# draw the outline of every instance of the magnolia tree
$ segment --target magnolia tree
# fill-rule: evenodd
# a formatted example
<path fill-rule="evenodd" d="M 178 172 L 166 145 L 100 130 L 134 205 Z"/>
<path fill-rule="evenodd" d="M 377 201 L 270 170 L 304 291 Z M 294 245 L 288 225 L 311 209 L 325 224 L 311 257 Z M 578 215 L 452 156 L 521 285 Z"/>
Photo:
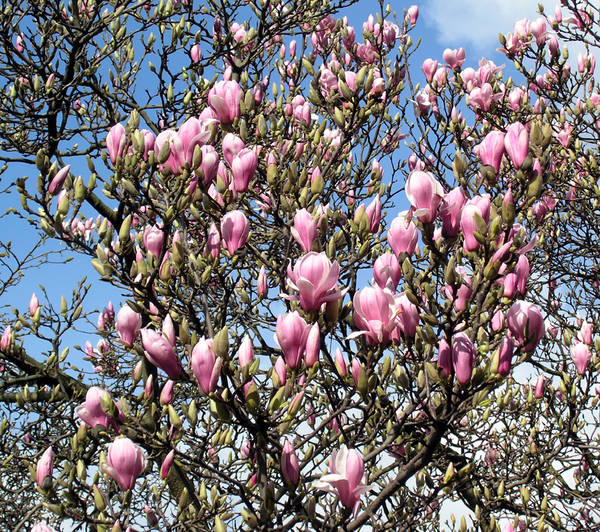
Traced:
<path fill-rule="evenodd" d="M 598 159 L 600 98 L 594 78 L 594 53 L 600 43 L 600 13 L 592 3 L 568 1 L 534 21 L 521 20 L 499 42 L 514 77 L 489 60 L 474 61 L 462 47 L 410 66 L 419 29 L 416 5 L 394 13 L 383 5 L 356 29 L 343 16 L 349 1 L 231 1 L 146 3 L 79 0 L 59 5 L 46 1 L 7 5 L 1 14 L 0 156 L 8 176 L 22 175 L 24 163 L 32 177 L 13 180 L 21 201 L 12 212 L 40 229 L 40 242 L 23 257 L 4 241 L 2 294 L 35 267 L 43 269 L 51 240 L 60 241 L 63 253 L 86 255 L 102 279 L 117 289 L 99 314 L 85 301 L 89 286 L 82 282 L 58 302 L 39 294 L 7 311 L 0 345 L 1 521 L 3 529 L 162 530 L 437 530 L 442 526 L 491 530 L 590 530 L 600 521 L 597 416 L 600 238 Z M 76 330 L 86 347 L 79 352 L 71 331 Z M 576 63 L 568 58 L 574 42 L 580 51 Z"/>

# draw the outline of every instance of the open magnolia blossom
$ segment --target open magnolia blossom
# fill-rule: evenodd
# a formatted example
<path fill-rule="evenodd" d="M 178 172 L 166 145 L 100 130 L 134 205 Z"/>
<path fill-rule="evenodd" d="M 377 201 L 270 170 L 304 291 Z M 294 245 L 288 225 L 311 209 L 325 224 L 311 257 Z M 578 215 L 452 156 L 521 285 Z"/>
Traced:
<path fill-rule="evenodd" d="M 327 491 L 337 494 L 340 501 L 345 507 L 352 510 L 355 515 L 358 511 L 361 495 L 371 490 L 372 486 L 367 484 L 367 479 L 364 469 L 364 463 L 361 454 L 355 449 L 349 449 L 343 443 L 338 451 L 334 451 L 330 458 L 329 465 L 330 473 L 322 476 L 320 480 L 313 482 L 312 486 L 316 489 Z"/>

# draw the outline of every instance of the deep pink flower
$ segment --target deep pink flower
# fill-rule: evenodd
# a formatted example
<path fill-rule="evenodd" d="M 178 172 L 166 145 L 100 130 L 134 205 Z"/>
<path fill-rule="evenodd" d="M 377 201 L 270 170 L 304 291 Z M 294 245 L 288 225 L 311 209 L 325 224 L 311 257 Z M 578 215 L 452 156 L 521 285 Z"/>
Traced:
<path fill-rule="evenodd" d="M 210 90 L 208 94 L 208 103 L 217 116 L 219 121 L 224 124 L 230 124 L 240 115 L 240 103 L 242 96 L 242 89 L 236 81 L 218 81 Z"/>
<path fill-rule="evenodd" d="M 306 342 L 310 327 L 300 315 L 297 311 L 281 315 L 277 318 L 276 329 L 276 340 L 282 351 L 286 363 L 291 369 L 298 367 L 306 347 Z"/>
<path fill-rule="evenodd" d="M 402 272 L 398 260 L 396 256 L 390 253 L 385 253 L 377 258 L 374 264 L 373 269 L 374 279 L 380 288 L 387 288 L 394 292 L 402 276 Z"/>
<path fill-rule="evenodd" d="M 101 425 L 107 428 L 118 428 L 118 423 L 103 411 L 102 404 L 103 401 L 107 403 L 113 402 L 109 392 L 98 387 L 94 386 L 88 389 L 86 396 L 85 403 L 81 405 L 77 408 L 77 414 L 88 427 L 94 427 L 97 425 Z"/>
<path fill-rule="evenodd" d="M 221 234 L 224 246 L 232 256 L 238 248 L 239 249 L 245 245 L 249 234 L 249 223 L 244 213 L 238 210 L 228 212 L 222 219 L 221 224 Z"/>
<path fill-rule="evenodd" d="M 249 183 L 253 178 L 257 168 L 258 160 L 255 150 L 247 148 L 244 148 L 234 157 L 231 166 L 233 178 L 233 187 L 236 192 L 245 192 L 248 188 Z"/>
<path fill-rule="evenodd" d="M 463 247 L 465 251 L 473 251 L 479 248 L 480 244 L 476 239 L 474 234 L 477 230 L 476 216 L 479 216 L 487 226 L 489 220 L 490 198 L 488 194 L 480 196 L 476 196 L 468 201 L 462 209 L 460 225 L 462 231 L 464 235 L 464 242 Z"/>
<path fill-rule="evenodd" d="M 459 383 L 464 385 L 469 382 L 471 378 L 476 356 L 476 352 L 473 343 L 467 335 L 463 332 L 458 332 L 453 335 L 452 340 L 452 361 L 455 374 Z"/>
<path fill-rule="evenodd" d="M 222 365 L 222 359 L 214 354 L 213 347 L 213 340 L 202 337 L 196 344 L 192 350 L 191 361 L 192 370 L 204 394 L 208 395 L 216 390 L 217 385 Z"/>
<path fill-rule="evenodd" d="M 545 331 L 544 321 L 540 312 L 535 305 L 524 301 L 516 301 L 509 310 L 506 317 L 507 324 L 511 333 L 517 344 L 526 352 L 533 351 L 539 342 L 543 338 Z"/>
<path fill-rule="evenodd" d="M 500 375 L 507 376 L 510 372 L 512 364 L 512 359 L 514 348 L 514 343 L 513 339 L 509 336 L 505 336 L 502 340 L 499 349 L 499 355 L 498 372 Z"/>
<path fill-rule="evenodd" d="M 152 329 L 145 328 L 140 330 L 142 338 L 142 344 L 145 351 L 145 356 L 152 364 L 161 369 L 172 379 L 176 379 L 180 376 L 182 369 L 173 347 L 170 343 L 163 335 Z"/>
<path fill-rule="evenodd" d="M 446 376 L 447 377 L 451 374 L 452 368 L 452 351 L 448 342 L 445 338 L 442 338 L 439 343 L 438 348 L 438 359 L 437 361 L 438 365 Z"/>
<path fill-rule="evenodd" d="M 49 194 L 54 195 L 58 193 L 61 189 L 65 181 L 69 174 L 71 164 L 65 166 L 55 174 L 50 183 L 48 189 Z"/>
<path fill-rule="evenodd" d="M 101 470 L 117 482 L 121 489 L 125 491 L 133 489 L 136 481 L 138 477 L 146 467 L 146 458 L 142 449 L 129 439 L 124 437 L 117 439 L 111 443 L 108 450 L 106 462 L 101 465 Z"/>
<path fill-rule="evenodd" d="M 442 201 L 440 209 L 440 217 L 442 220 L 442 235 L 447 238 L 451 238 L 455 237 L 459 234 L 460 230 L 459 226 L 463 207 L 467 201 L 463 190 L 460 186 L 453 189 L 445 195 Z"/>
<path fill-rule="evenodd" d="M 318 362 L 319 358 L 320 351 L 321 345 L 321 336 L 319 327 L 319 323 L 314 323 L 310 329 L 306 339 L 305 358 L 305 363 L 306 367 L 311 367 Z"/>
<path fill-rule="evenodd" d="M 382 206 L 381 201 L 379 194 L 376 195 L 376 196 L 365 209 L 365 213 L 369 220 L 369 228 L 371 233 L 377 233 L 380 224 L 381 216 L 381 210 Z"/>
<path fill-rule="evenodd" d="M 161 255 L 163 247 L 164 233 L 162 229 L 155 225 L 144 228 L 143 241 L 145 249 L 150 252 L 158 259 Z"/>
<path fill-rule="evenodd" d="M 452 49 L 446 48 L 442 55 L 443 59 L 450 68 L 453 69 L 460 67 L 464 64 L 466 54 L 464 48 L 460 47 L 462 48 L 456 49 Z"/>
<path fill-rule="evenodd" d="M 39 307 L 39 302 L 37 297 L 35 293 L 33 293 L 30 299 L 29 304 L 29 315 L 33 317 L 36 313 Z"/>
<path fill-rule="evenodd" d="M 417 306 L 412 303 L 404 293 L 403 293 L 395 297 L 396 311 L 397 316 L 396 320 L 399 332 L 405 337 L 414 337 L 416 333 L 416 329 L 419 322 L 419 314 Z M 395 334 L 391 339 L 394 339 Z"/>
<path fill-rule="evenodd" d="M 267 295 L 268 289 L 266 273 L 265 265 L 262 265 L 258 275 L 256 292 L 258 297 L 262 298 Z"/>
<path fill-rule="evenodd" d="M 341 503 L 348 509 L 352 509 L 355 515 L 358 511 L 361 495 L 369 491 L 372 487 L 367 484 L 363 459 L 361 455 L 358 451 L 353 449 L 349 450 L 343 443 L 339 450 L 333 452 L 329 462 L 330 473 L 322 476 L 320 480 L 313 482 L 313 488 L 334 493 L 336 493 Z"/>
<path fill-rule="evenodd" d="M 477 154 L 481 160 L 482 164 L 492 166 L 498 173 L 505 150 L 505 143 L 504 145 L 505 135 L 500 131 L 494 130 L 487 134 L 481 143 L 477 147 Z"/>
<path fill-rule="evenodd" d="M 367 342 L 371 345 L 390 343 L 394 330 L 398 325 L 397 319 L 398 313 L 397 303 L 396 299 L 391 291 L 387 289 L 383 289 L 378 286 L 370 286 L 356 292 L 353 299 L 353 318 L 355 327 L 361 331 L 352 333 L 351 337 L 365 335 Z"/>
<path fill-rule="evenodd" d="M 125 151 L 127 140 L 125 133 L 125 129 L 123 125 L 117 122 L 110 130 L 106 138 L 106 144 L 110 159 L 112 164 L 115 164 L 118 158 L 122 157 Z"/>
<path fill-rule="evenodd" d="M 48 489 L 50 483 L 51 484 L 53 472 L 53 452 L 52 447 L 48 447 L 37 462 L 36 473 L 36 479 L 38 486 L 42 489 Z M 47 477 L 51 481 L 49 482 L 46 481 Z"/>
<path fill-rule="evenodd" d="M 581 325 L 580 331 L 578 332 L 577 337 L 581 342 L 588 345 L 592 345 L 593 323 L 587 321 L 583 321 Z"/>
<path fill-rule="evenodd" d="M 419 14 L 419 10 L 418 5 L 413 5 L 408 8 L 407 13 L 408 18 L 411 25 L 415 25 L 418 19 Z"/>
<path fill-rule="evenodd" d="M 529 134 L 526 127 L 518 121 L 508 126 L 504 140 L 506 151 L 511 160 L 516 168 L 520 168 L 528 155 L 529 141 Z"/>
<path fill-rule="evenodd" d="M 339 265 L 337 261 L 331 262 L 325 253 L 310 252 L 298 259 L 293 269 L 288 265 L 288 287 L 298 292 L 298 296 L 285 296 L 289 299 L 298 300 L 305 311 L 318 310 L 323 303 L 339 300 L 343 294 L 337 287 L 337 283 L 339 275 Z"/>
<path fill-rule="evenodd" d="M 414 170 L 409 175 L 406 182 L 405 191 L 408 199 L 413 207 L 414 214 L 422 223 L 430 223 L 436 218 L 438 207 L 445 193 L 440 183 L 435 179 L 431 173 L 418 170 Z"/>
<path fill-rule="evenodd" d="M 304 252 L 307 253 L 311 251 L 312 245 L 317 235 L 317 228 L 316 223 L 313 218 L 307 210 L 304 208 L 297 211 L 294 217 L 294 224 L 290 229 L 292 235 L 296 241 L 301 247 Z"/>
<path fill-rule="evenodd" d="M 418 239 L 418 232 L 416 227 L 407 216 L 407 212 L 401 212 L 392 222 L 387 232 L 387 240 L 394 253 L 398 257 L 402 253 L 413 254 L 416 248 Z"/>
<path fill-rule="evenodd" d="M 588 345 L 583 343 L 577 343 L 571 346 L 570 351 L 571 357 L 575 365 L 578 374 L 581 375 L 585 374 L 590 361 L 592 355 Z"/>
<path fill-rule="evenodd" d="M 125 304 L 118 313 L 116 319 L 116 329 L 124 345 L 128 347 L 131 347 L 135 341 L 141 328 L 142 322 L 142 316 L 133 310 L 129 305 Z"/>
<path fill-rule="evenodd" d="M 246 148 L 244 141 L 236 135 L 232 133 L 227 133 L 222 141 L 222 145 L 223 155 L 225 160 L 230 167 L 232 166 L 234 158 L 244 149 Z"/>
<path fill-rule="evenodd" d="M 7 326 L 2 335 L 0 339 L 0 350 L 6 352 L 10 347 L 13 341 L 12 330 L 11 325 Z"/>
<path fill-rule="evenodd" d="M 299 463 L 293 444 L 286 438 L 284 441 L 281 457 L 281 471 L 284 478 L 287 483 L 296 485 L 299 481 L 300 476 L 299 473 Z"/>
<path fill-rule="evenodd" d="M 167 455 L 163 461 L 161 465 L 160 472 L 160 479 L 165 480 L 168 476 L 174 460 L 175 453 L 175 449 L 172 449 Z"/>
<path fill-rule="evenodd" d="M 253 361 L 254 357 L 254 352 L 252 344 L 250 337 L 246 334 L 243 339 L 237 354 L 239 363 L 242 370 Z"/>

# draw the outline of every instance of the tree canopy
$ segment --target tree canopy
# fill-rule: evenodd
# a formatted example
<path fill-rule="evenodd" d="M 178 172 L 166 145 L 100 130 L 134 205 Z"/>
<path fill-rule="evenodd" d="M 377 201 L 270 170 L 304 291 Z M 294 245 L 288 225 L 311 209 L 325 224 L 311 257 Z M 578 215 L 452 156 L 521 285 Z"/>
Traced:
<path fill-rule="evenodd" d="M 45 0 L 8 4 L 0 13 L 0 153 L 4 182 L 19 200 L 9 214 L 37 228 L 40 239 L 22 256 L 4 239 L 1 257 L 4 332 L 0 340 L 0 522 L 2 529 L 145 530 L 469 530 L 594 530 L 600 520 L 600 476 L 597 403 L 599 399 L 600 199 L 598 159 L 600 98 L 594 72 L 600 37 L 600 10 L 590 1 L 563 0 L 554 12 L 515 22 L 514 31 L 498 38 L 513 73 L 489 60 L 476 61 L 462 48 L 413 64 L 420 34 L 418 6 L 390 7 L 379 2 L 360 29 L 343 16 L 353 0 L 135 1 L 80 0 L 60 4 Z M 9 300 L 12 288 L 35 270 L 77 254 L 84 257 L 121 298 L 98 312 L 88 304 L 89 281 L 84 279 L 58 301 L 35 293 L 28 304 Z M 465 515 L 451 518 L 448 503 L 460 503 Z M 573 62 L 573 45 L 583 50 Z"/>

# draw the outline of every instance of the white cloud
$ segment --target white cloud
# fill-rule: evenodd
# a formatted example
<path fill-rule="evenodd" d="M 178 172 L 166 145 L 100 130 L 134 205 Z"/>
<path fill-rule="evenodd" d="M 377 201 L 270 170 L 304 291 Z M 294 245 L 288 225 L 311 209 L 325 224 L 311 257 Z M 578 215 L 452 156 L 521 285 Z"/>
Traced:
<path fill-rule="evenodd" d="M 539 15 L 537 11 L 538 0 L 428 0 L 419 6 L 421 12 L 420 19 L 428 26 L 435 28 L 436 37 L 440 45 L 444 47 L 454 47 L 463 46 L 478 52 L 478 53 L 499 47 L 498 32 L 506 33 L 512 30 L 515 21 L 524 18 L 535 20 Z M 544 5 L 547 14 L 553 14 L 556 0 L 545 0 L 540 2 Z"/>

